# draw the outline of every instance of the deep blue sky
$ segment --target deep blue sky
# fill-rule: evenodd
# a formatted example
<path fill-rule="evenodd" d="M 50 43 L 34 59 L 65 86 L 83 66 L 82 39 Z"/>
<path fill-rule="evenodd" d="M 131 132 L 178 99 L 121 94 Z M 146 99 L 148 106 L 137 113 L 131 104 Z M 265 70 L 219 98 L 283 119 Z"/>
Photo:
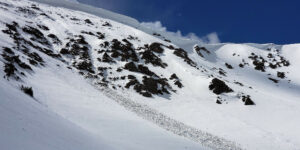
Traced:
<path fill-rule="evenodd" d="M 229 42 L 242 43 L 246 42 L 261 43 L 275 43 L 279 44 L 300 43 L 300 0 L 248 0 L 78 0 L 79 2 L 111 10 L 135 18 L 140 21 L 148 22 L 153 21 L 161 21 L 163 25 L 167 27 L 169 31 L 175 31 L 180 30 L 184 34 L 192 32 L 201 37 L 211 32 L 217 32 L 222 42 Z"/>

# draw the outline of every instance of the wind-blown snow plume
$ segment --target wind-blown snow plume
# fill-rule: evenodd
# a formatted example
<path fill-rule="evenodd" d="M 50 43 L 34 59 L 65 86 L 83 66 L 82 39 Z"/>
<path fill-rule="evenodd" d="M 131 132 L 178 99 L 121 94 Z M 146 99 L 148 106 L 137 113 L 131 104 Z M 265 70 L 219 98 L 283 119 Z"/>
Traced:
<path fill-rule="evenodd" d="M 156 31 L 165 32 L 173 34 L 174 36 L 178 36 L 179 37 L 191 39 L 200 41 L 202 43 L 206 43 L 213 44 L 220 43 L 220 40 L 217 33 L 215 32 L 210 33 L 204 36 L 200 37 L 194 33 L 189 33 L 186 35 L 182 35 L 181 31 L 179 30 L 177 30 L 177 32 L 168 31 L 166 26 L 165 28 L 160 21 L 156 21 L 154 22 L 142 22 L 141 25 Z"/>

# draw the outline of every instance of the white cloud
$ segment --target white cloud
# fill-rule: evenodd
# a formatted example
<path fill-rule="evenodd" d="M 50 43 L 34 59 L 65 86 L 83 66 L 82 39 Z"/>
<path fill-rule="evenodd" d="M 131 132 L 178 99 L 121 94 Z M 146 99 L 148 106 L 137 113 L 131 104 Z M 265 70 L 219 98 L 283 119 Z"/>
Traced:
<path fill-rule="evenodd" d="M 194 33 L 190 33 L 186 36 L 189 38 L 202 41 L 202 42 L 212 44 L 220 43 L 220 40 L 217 33 L 215 32 L 214 32 L 207 34 L 207 35 L 200 38 L 196 35 Z"/>
<path fill-rule="evenodd" d="M 214 33 L 211 33 L 207 35 L 208 41 L 210 41 L 210 43 L 220 43 L 220 40 L 216 32 L 212 32 Z"/>
<path fill-rule="evenodd" d="M 159 31 L 166 32 L 167 30 L 167 28 L 162 26 L 162 23 L 160 21 L 157 21 L 153 22 L 142 22 L 141 25 L 146 26 L 148 28 L 150 28 L 154 30 Z"/>
<path fill-rule="evenodd" d="M 163 26 L 161 22 L 160 21 L 157 21 L 153 22 L 142 22 L 141 25 L 151 29 L 155 31 L 166 32 L 173 35 L 178 37 L 191 39 L 193 40 L 197 40 L 203 43 L 207 43 L 211 44 L 220 43 L 220 40 L 217 33 L 215 32 L 210 33 L 205 36 L 200 37 L 198 36 L 194 33 L 189 33 L 186 35 L 182 35 L 181 31 L 179 30 L 176 32 L 167 31 L 167 28 Z"/>

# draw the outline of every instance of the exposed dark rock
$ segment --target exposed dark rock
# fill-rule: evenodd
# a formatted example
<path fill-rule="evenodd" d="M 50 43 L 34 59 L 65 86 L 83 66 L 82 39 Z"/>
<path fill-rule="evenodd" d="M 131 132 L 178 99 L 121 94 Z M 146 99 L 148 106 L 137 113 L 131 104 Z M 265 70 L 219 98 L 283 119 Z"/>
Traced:
<path fill-rule="evenodd" d="M 28 59 L 28 60 L 30 64 L 35 66 L 39 64 L 34 60 L 32 59 Z"/>
<path fill-rule="evenodd" d="M 100 44 L 101 47 L 107 48 L 109 46 L 109 42 L 107 41 L 103 42 L 105 43 Z"/>
<path fill-rule="evenodd" d="M 87 45 L 88 44 L 85 39 L 82 35 L 79 35 L 77 41 L 76 39 L 77 44 Z"/>
<path fill-rule="evenodd" d="M 124 44 L 116 39 L 115 39 L 113 40 L 112 41 L 111 51 L 112 53 L 112 57 L 117 58 L 117 57 L 121 57 L 121 61 L 128 61 L 130 60 L 135 62 L 139 61 L 138 56 L 136 54 L 135 50 L 133 49 L 133 45 L 127 40 L 125 39 L 121 40 L 127 44 Z"/>
<path fill-rule="evenodd" d="M 183 86 L 183 85 L 178 79 L 177 82 L 176 80 L 174 84 L 178 86 L 180 88 L 184 87 Z"/>
<path fill-rule="evenodd" d="M 167 67 L 167 64 L 165 63 L 157 56 L 151 51 L 149 50 L 144 50 L 146 51 L 139 53 L 141 54 L 141 58 L 145 61 L 146 64 L 150 63 L 154 66 L 159 66 L 163 68 Z"/>
<path fill-rule="evenodd" d="M 47 36 L 51 38 L 53 43 L 56 44 L 57 44 L 61 45 L 62 43 L 57 36 L 53 34 L 50 34 Z"/>
<path fill-rule="evenodd" d="M 135 40 L 140 41 L 138 37 L 135 37 L 131 35 L 130 35 L 126 38 L 129 40 Z"/>
<path fill-rule="evenodd" d="M 148 67 L 142 65 L 138 65 L 138 72 L 151 76 L 156 76 L 157 78 L 157 76 L 154 72 L 150 71 Z"/>
<path fill-rule="evenodd" d="M 0 5 L 2 5 L 6 7 L 14 7 L 10 4 L 8 4 L 4 2 L 0 2 Z"/>
<path fill-rule="evenodd" d="M 234 83 L 241 86 L 245 86 L 243 84 L 237 81 L 234 82 Z"/>
<path fill-rule="evenodd" d="M 269 53 L 267 56 L 267 58 L 270 58 L 266 60 L 261 56 L 255 55 L 253 52 L 250 57 L 249 55 L 249 58 L 253 60 L 253 64 L 255 67 L 255 69 L 260 71 L 265 72 L 265 68 L 268 67 L 264 64 L 267 63 L 269 68 L 274 69 L 284 66 L 286 66 L 286 67 L 290 65 L 289 61 L 287 61 L 284 57 L 280 56 L 280 61 L 276 60 L 273 54 Z"/>
<path fill-rule="evenodd" d="M 22 91 L 26 94 L 32 97 L 33 97 L 33 92 L 32 87 L 26 87 L 22 85 L 21 88 Z"/>
<path fill-rule="evenodd" d="M 141 92 L 141 94 L 145 97 L 152 97 L 152 94 L 151 93 L 146 91 L 147 92 Z"/>
<path fill-rule="evenodd" d="M 247 57 L 253 60 L 253 64 L 255 67 L 255 69 L 260 71 L 265 72 L 265 62 L 268 62 L 261 56 L 259 57 L 253 53 L 252 52 L 251 56 Z"/>
<path fill-rule="evenodd" d="M 184 87 L 183 86 L 183 85 L 180 81 L 180 80 L 175 73 L 171 75 L 169 79 L 172 80 L 174 80 L 174 84 L 176 85 L 180 88 Z"/>
<path fill-rule="evenodd" d="M 210 50 L 209 52 L 205 47 L 200 47 L 197 45 L 195 46 L 194 47 L 195 52 L 196 51 L 199 56 L 204 57 L 204 54 L 203 56 L 202 51 L 208 53 L 206 54 L 210 54 Z"/>
<path fill-rule="evenodd" d="M 226 72 L 221 68 L 219 68 L 219 72 L 218 73 L 223 76 L 226 76 Z"/>
<path fill-rule="evenodd" d="M 163 53 L 164 51 L 163 47 L 162 49 L 161 46 L 163 44 L 159 43 L 153 43 L 149 46 L 149 50 L 153 51 L 157 53 Z"/>
<path fill-rule="evenodd" d="M 167 83 L 167 79 L 155 79 L 150 77 L 144 76 L 141 84 L 135 77 L 130 75 L 130 76 L 127 77 L 130 78 L 130 81 L 126 84 L 125 88 L 129 88 L 132 86 L 134 86 L 134 90 L 142 95 L 146 97 L 152 97 L 152 94 L 157 95 L 159 94 L 162 95 L 165 93 L 166 94 L 170 94 L 168 90 L 169 89 L 171 89 L 170 85 Z"/>
<path fill-rule="evenodd" d="M 13 50 L 7 47 L 3 47 L 3 51 L 9 54 L 15 55 L 14 54 L 14 52 L 12 51 Z"/>
<path fill-rule="evenodd" d="M 69 19 L 75 21 L 79 21 L 81 20 L 75 17 L 71 17 L 73 18 L 71 18 Z"/>
<path fill-rule="evenodd" d="M 134 62 L 130 62 L 126 64 L 125 63 L 124 69 L 134 72 L 139 72 L 138 68 L 137 67 Z"/>
<path fill-rule="evenodd" d="M 270 52 L 267 57 L 270 58 L 274 58 L 272 54 Z"/>
<path fill-rule="evenodd" d="M 255 104 L 252 100 L 249 95 L 245 96 L 245 95 L 242 96 L 242 100 L 244 103 L 244 105 L 255 105 Z"/>
<path fill-rule="evenodd" d="M 172 50 L 176 49 L 175 48 L 174 46 L 170 45 L 166 47 Z"/>
<path fill-rule="evenodd" d="M 85 31 L 81 31 L 81 33 L 89 35 L 95 36 L 95 34 L 89 31 L 90 32 Z"/>
<path fill-rule="evenodd" d="M 15 67 L 12 63 L 5 63 L 4 68 L 4 72 L 5 72 L 7 77 L 9 77 L 13 75 L 15 75 L 15 71 L 17 71 L 17 69 Z"/>
<path fill-rule="evenodd" d="M 116 72 L 117 71 L 118 72 L 122 72 L 122 69 L 121 68 L 117 68 Z"/>
<path fill-rule="evenodd" d="M 36 15 L 36 12 L 28 8 L 24 7 L 17 7 L 17 11 L 22 13 L 23 14 L 32 15 Z"/>
<path fill-rule="evenodd" d="M 96 34 L 93 34 L 95 33 L 88 31 L 90 32 L 85 31 L 81 31 L 81 33 L 93 36 L 97 37 L 99 39 L 104 39 L 105 38 L 105 34 L 100 32 L 96 32 Z M 102 45 L 102 47 L 103 47 L 103 46 Z"/>
<path fill-rule="evenodd" d="M 73 66 L 80 70 L 84 70 L 89 72 L 90 73 L 95 73 L 93 69 L 93 65 L 92 65 L 90 56 L 89 55 L 89 45 L 85 40 L 85 38 L 81 35 L 77 36 L 74 36 L 77 38 L 73 39 L 69 39 L 71 40 L 67 43 L 65 48 L 61 49 L 60 53 L 68 56 L 69 57 L 73 58 L 74 62 L 73 61 Z M 87 75 L 86 77 L 91 77 L 87 72 L 86 76 Z"/>
<path fill-rule="evenodd" d="M 161 34 L 157 33 L 153 33 L 154 36 L 161 36 Z"/>
<path fill-rule="evenodd" d="M 218 104 L 222 104 L 222 101 L 221 103 L 222 99 L 218 96 L 216 102 Z"/>
<path fill-rule="evenodd" d="M 285 59 L 284 57 L 280 57 L 281 61 L 281 64 L 282 62 L 283 66 L 287 66 L 286 67 L 290 65 L 290 62 L 286 60 Z"/>
<path fill-rule="evenodd" d="M 280 81 L 272 78 L 267 78 L 270 80 L 274 82 L 274 83 L 278 83 Z"/>
<path fill-rule="evenodd" d="M 5 55 L 7 54 L 2 54 L 3 59 L 10 63 L 17 63 L 21 68 L 29 70 L 32 70 L 32 68 L 28 65 L 20 60 L 19 57 L 20 56 L 14 56 L 16 55 L 11 56 Z"/>
<path fill-rule="evenodd" d="M 210 84 L 209 87 L 209 89 L 213 91 L 213 93 L 214 93 L 218 95 L 224 93 L 228 93 L 233 92 L 233 90 L 225 84 L 225 82 L 216 78 L 214 78 Z"/>
<path fill-rule="evenodd" d="M 30 66 L 23 62 L 21 62 L 17 64 L 19 65 L 19 66 L 24 69 L 31 70 L 33 69 L 30 67 Z"/>
<path fill-rule="evenodd" d="M 122 55 L 117 51 L 113 51 L 111 54 L 111 57 L 116 58 L 117 58 Z"/>
<path fill-rule="evenodd" d="M 95 73 L 94 72 L 92 68 L 92 63 L 87 61 L 84 61 L 80 62 L 76 63 L 78 64 L 74 64 L 74 68 L 75 67 L 80 70 L 85 70 L 91 73 Z"/>
<path fill-rule="evenodd" d="M 169 79 L 171 80 L 176 79 L 176 80 L 179 79 L 175 73 L 171 75 Z"/>
<path fill-rule="evenodd" d="M 136 77 L 132 75 L 128 75 L 128 79 L 136 79 Z"/>
<path fill-rule="evenodd" d="M 5 30 L 2 30 L 2 32 L 7 34 L 12 35 L 14 34 L 14 36 L 18 36 L 19 34 L 17 30 L 18 26 L 19 27 L 18 23 L 17 23 L 13 21 L 11 24 L 6 24 L 6 27 L 9 29 Z"/>
<path fill-rule="evenodd" d="M 97 35 L 98 39 L 104 39 L 105 38 L 105 34 L 100 32 L 95 32 L 97 33 L 96 37 Z"/>
<path fill-rule="evenodd" d="M 2 54 L 3 59 L 7 61 L 7 62 L 14 63 L 20 63 L 21 61 L 19 58 L 19 56 L 14 56 L 16 55 L 10 56 L 6 54 Z"/>
<path fill-rule="evenodd" d="M 93 25 L 93 23 L 88 19 L 83 20 L 85 21 L 85 23 Z"/>
<path fill-rule="evenodd" d="M 102 59 L 103 62 L 110 63 L 115 63 L 115 61 L 106 53 L 104 53 Z"/>
<path fill-rule="evenodd" d="M 127 49 L 129 49 L 133 50 L 133 44 L 126 39 L 122 39 L 123 42 L 125 42 L 125 45 Z"/>
<path fill-rule="evenodd" d="M 225 63 L 225 66 L 229 69 L 233 69 L 232 65 L 231 65 L 227 63 Z"/>
<path fill-rule="evenodd" d="M 277 77 L 282 78 L 282 79 L 285 78 L 285 73 L 283 72 L 277 72 Z"/>
<path fill-rule="evenodd" d="M 55 58 L 60 58 L 62 57 L 58 54 L 52 53 L 54 52 L 46 48 L 43 48 L 32 43 L 31 41 L 33 41 L 39 42 L 40 43 L 46 46 L 50 46 L 49 43 L 45 37 L 41 35 L 43 34 L 42 33 L 36 29 L 28 26 L 23 28 L 26 32 L 32 36 L 30 39 L 30 41 L 21 36 L 21 34 L 19 34 L 17 28 L 19 28 L 18 24 L 14 22 L 11 25 L 7 24 L 7 27 L 10 29 L 3 31 L 8 34 L 9 34 L 12 39 L 13 39 L 16 46 L 15 48 L 18 50 L 23 51 L 24 54 L 27 54 L 29 51 L 27 47 L 31 47 L 39 51 L 44 53 L 49 56 Z M 36 37 L 38 36 L 42 36 L 42 37 Z M 7 31 L 9 32 L 6 32 Z"/>
<path fill-rule="evenodd" d="M 263 71 L 261 72 L 265 72 L 265 69 L 264 62 L 261 62 L 256 60 L 254 61 L 253 62 L 254 66 L 255 64 L 255 69 L 258 70 Z"/>
<path fill-rule="evenodd" d="M 40 8 L 34 4 L 33 5 L 32 3 L 31 8 L 36 10 L 40 10 Z"/>
<path fill-rule="evenodd" d="M 177 56 L 183 58 L 185 62 L 186 62 L 193 67 L 195 67 L 198 65 L 196 63 L 189 58 L 187 52 L 184 50 L 180 48 L 176 48 L 178 49 L 175 49 L 173 53 Z"/>
<path fill-rule="evenodd" d="M 112 27 L 112 25 L 108 22 L 104 22 L 106 23 L 102 24 L 102 26 Z"/>
<path fill-rule="evenodd" d="M 21 29 L 24 31 L 24 32 L 29 34 L 33 36 L 31 39 L 31 40 L 36 41 L 44 45 L 48 46 L 50 45 L 49 41 L 45 38 L 43 33 L 39 30 L 33 27 L 29 26 L 26 26 Z"/>
<path fill-rule="evenodd" d="M 102 72 L 107 70 L 109 68 L 105 67 L 98 67 L 97 69 Z"/>
<path fill-rule="evenodd" d="M 125 86 L 125 88 L 129 88 L 134 85 L 139 84 L 138 80 L 134 79 L 130 80 Z"/>
<path fill-rule="evenodd" d="M 60 51 L 61 54 L 65 55 L 70 54 L 69 50 L 65 48 L 62 48 Z"/>
<path fill-rule="evenodd" d="M 273 69 L 276 69 L 277 67 L 276 63 L 275 65 L 271 63 L 269 63 L 269 67 Z"/>
<path fill-rule="evenodd" d="M 48 15 L 44 13 L 40 13 L 39 15 L 44 16 L 49 19 L 54 20 L 48 16 Z"/>
<path fill-rule="evenodd" d="M 171 43 L 171 40 L 168 39 L 164 39 L 164 41 Z"/>
<path fill-rule="evenodd" d="M 58 54 L 53 53 L 53 51 L 49 49 L 43 48 L 38 48 L 38 50 L 51 57 L 56 58 L 61 58 L 61 56 L 62 55 Z"/>
<path fill-rule="evenodd" d="M 150 72 L 149 68 L 140 64 L 141 65 L 136 66 L 134 62 L 130 62 L 126 64 L 125 63 L 124 69 L 134 72 L 138 72 L 143 74 L 151 76 L 156 76 L 157 78 L 157 75 L 151 71 Z"/>
<path fill-rule="evenodd" d="M 163 92 L 164 92 L 168 94 L 169 94 L 168 90 L 164 88 L 166 87 L 164 86 L 168 86 L 168 82 L 167 84 L 166 80 L 162 79 L 157 79 L 149 78 L 144 76 L 143 79 L 143 90 L 147 91 L 153 94 L 161 94 L 162 96 Z M 158 88 L 159 84 L 161 89 Z"/>
<path fill-rule="evenodd" d="M 49 28 L 46 26 L 40 24 L 36 25 L 41 29 L 47 31 L 49 31 Z"/>

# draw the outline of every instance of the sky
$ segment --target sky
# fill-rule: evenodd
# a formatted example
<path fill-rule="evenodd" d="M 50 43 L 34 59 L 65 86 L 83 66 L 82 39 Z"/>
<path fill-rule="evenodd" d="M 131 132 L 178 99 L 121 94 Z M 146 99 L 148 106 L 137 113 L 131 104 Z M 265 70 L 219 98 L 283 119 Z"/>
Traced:
<path fill-rule="evenodd" d="M 174 32 L 180 31 L 184 35 L 200 37 L 212 34 L 217 35 L 221 42 L 246 43 L 270 43 L 283 44 L 300 43 L 300 1 L 286 0 L 150 0 L 76 0 L 82 3 L 87 4 L 106 9 L 132 17 L 142 22 L 153 23 L 157 25 L 160 24 L 162 28 Z"/>

